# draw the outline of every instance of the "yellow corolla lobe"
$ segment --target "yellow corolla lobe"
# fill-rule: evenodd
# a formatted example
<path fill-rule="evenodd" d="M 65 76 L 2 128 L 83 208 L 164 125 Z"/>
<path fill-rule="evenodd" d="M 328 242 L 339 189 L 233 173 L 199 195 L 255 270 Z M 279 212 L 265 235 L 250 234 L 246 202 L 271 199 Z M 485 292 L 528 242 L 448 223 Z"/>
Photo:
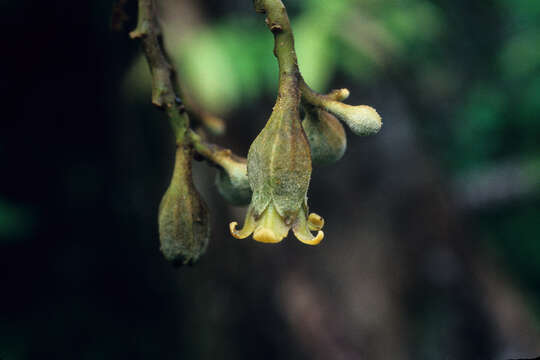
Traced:
<path fill-rule="evenodd" d="M 231 222 L 229 226 L 230 230 L 232 236 L 238 239 L 244 239 L 253 233 L 253 239 L 259 242 L 266 243 L 277 243 L 282 241 L 288 234 L 291 227 L 298 240 L 306 244 L 312 245 L 316 245 L 320 243 L 324 237 L 324 233 L 320 230 L 324 224 L 324 220 L 318 215 L 313 213 L 307 216 L 302 206 L 296 218 L 289 226 L 284 220 L 280 214 L 276 211 L 274 204 L 270 203 L 259 218 L 255 218 L 254 212 L 251 206 L 248 209 L 244 226 L 241 230 L 236 229 L 238 222 Z M 317 235 L 313 236 L 310 230 L 314 231 L 318 231 Z"/>

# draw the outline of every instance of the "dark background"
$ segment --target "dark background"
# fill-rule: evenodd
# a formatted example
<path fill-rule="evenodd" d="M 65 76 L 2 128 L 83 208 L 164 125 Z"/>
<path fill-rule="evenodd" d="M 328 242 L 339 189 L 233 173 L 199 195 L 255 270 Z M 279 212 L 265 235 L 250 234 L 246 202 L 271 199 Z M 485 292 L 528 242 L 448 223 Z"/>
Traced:
<path fill-rule="evenodd" d="M 164 115 L 150 105 L 147 68 L 141 60 L 139 45 L 127 37 L 136 19 L 136 0 L 128 0 L 123 8 L 128 17 L 120 31 L 112 28 L 113 1 L 0 1 L 2 119 L 0 131 L 0 359 L 260 359 L 499 359 L 540 356 L 540 145 L 540 2 L 524 1 L 335 1 L 335 8 L 322 1 L 286 1 L 299 47 L 309 43 L 318 61 L 305 60 L 306 75 L 322 90 L 348 86 L 352 94 L 349 104 L 372 104 L 384 118 L 383 130 L 376 136 L 359 139 L 348 133 L 348 152 L 338 164 L 314 169 L 309 195 L 311 209 L 326 218 L 324 242 L 312 249 L 290 237 L 275 247 L 230 237 L 227 222 L 243 220 L 244 210 L 227 206 L 212 186 L 214 171 L 203 164 L 195 164 L 196 183 L 212 211 L 212 238 L 207 254 L 193 267 L 175 269 L 160 256 L 157 232 L 157 208 L 172 171 L 174 142 Z M 249 1 L 183 1 L 162 2 L 166 41 L 186 81 L 208 106 L 227 118 L 228 133 L 213 140 L 244 155 L 270 112 L 275 95 L 275 61 L 271 53 L 272 39 Z"/>

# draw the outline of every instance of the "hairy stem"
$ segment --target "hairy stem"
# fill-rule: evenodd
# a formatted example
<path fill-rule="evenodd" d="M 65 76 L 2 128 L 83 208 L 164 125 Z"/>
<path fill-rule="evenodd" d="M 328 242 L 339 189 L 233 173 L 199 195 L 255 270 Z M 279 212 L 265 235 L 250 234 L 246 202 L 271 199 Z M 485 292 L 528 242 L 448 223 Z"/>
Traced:
<path fill-rule="evenodd" d="M 254 0 L 255 9 L 258 12 L 266 14 L 266 24 L 274 36 L 275 43 L 274 48 L 274 54 L 278 60 L 279 68 L 279 79 L 278 104 L 290 103 L 288 105 L 298 105 L 300 98 L 300 93 L 298 89 L 298 84 L 299 72 L 296 55 L 294 47 L 294 39 L 288 16 L 284 5 L 281 0 Z"/>
<path fill-rule="evenodd" d="M 204 158 L 208 161 L 212 163 L 220 166 L 226 168 L 228 161 L 234 161 L 240 163 L 245 163 L 246 159 L 238 156 L 232 153 L 231 149 L 226 149 L 214 144 L 209 143 L 205 141 L 196 133 L 190 130 L 188 133 L 188 135 L 195 151 Z"/>
<path fill-rule="evenodd" d="M 313 106 L 316 106 L 323 109 L 328 101 L 341 101 L 345 99 L 349 96 L 349 91 L 346 89 L 337 89 L 333 90 L 328 94 L 320 94 L 311 89 L 300 74 L 299 79 L 299 87 L 302 95 L 302 99 L 307 103 Z"/>

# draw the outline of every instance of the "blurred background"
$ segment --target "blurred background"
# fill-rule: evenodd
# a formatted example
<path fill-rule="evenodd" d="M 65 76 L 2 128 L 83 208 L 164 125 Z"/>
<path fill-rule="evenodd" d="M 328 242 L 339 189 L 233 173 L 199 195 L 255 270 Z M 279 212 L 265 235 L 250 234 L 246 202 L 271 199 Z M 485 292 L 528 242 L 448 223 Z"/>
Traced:
<path fill-rule="evenodd" d="M 165 115 L 151 106 L 149 74 L 138 44 L 127 37 L 136 22 L 136 0 L 52 1 L 0 1 L 2 45 L 0 162 L 0 360 L 50 359 L 449 359 L 502 359 L 540 356 L 540 2 L 528 0 L 286 0 L 295 35 L 300 68 L 307 82 L 320 93 L 345 86 L 351 90 L 350 104 L 369 104 L 383 116 L 384 126 L 378 135 L 361 139 L 348 132 L 348 151 L 339 163 L 314 169 L 309 193 L 311 210 L 326 218 L 325 239 L 318 247 L 308 247 L 290 237 L 276 246 L 231 238 L 227 223 L 242 220 L 246 209 L 227 206 L 213 187 L 215 170 L 202 163 L 195 163 L 196 184 L 212 211 L 212 239 L 206 255 L 195 266 L 175 269 L 158 253 L 157 208 L 172 171 L 174 143 Z M 227 119 L 227 134 L 211 139 L 243 156 L 270 114 L 277 88 L 277 64 L 272 54 L 273 38 L 250 1 L 162 0 L 161 11 L 167 48 L 179 71 L 181 81 L 204 106 Z"/>

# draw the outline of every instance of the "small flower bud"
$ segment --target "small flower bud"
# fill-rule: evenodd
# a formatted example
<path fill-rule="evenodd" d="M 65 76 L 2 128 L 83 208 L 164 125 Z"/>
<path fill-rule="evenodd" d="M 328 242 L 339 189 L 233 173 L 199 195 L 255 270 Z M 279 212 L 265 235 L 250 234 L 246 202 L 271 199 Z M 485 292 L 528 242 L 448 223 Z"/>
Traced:
<path fill-rule="evenodd" d="M 191 149 L 179 147 L 176 153 L 175 165 L 171 182 L 161 201 L 158 218 L 161 250 L 166 259 L 176 265 L 193 264 L 205 251 L 208 244 L 210 233 L 208 209 L 193 183 L 191 171 Z"/>
<path fill-rule="evenodd" d="M 245 159 L 236 157 L 232 154 L 231 157 L 222 158 L 219 165 L 221 166 L 216 176 L 216 185 L 219 192 L 225 199 L 230 204 L 238 206 L 248 205 L 251 199 L 252 193 L 247 174 L 247 167 Z"/>
<path fill-rule="evenodd" d="M 380 116 L 374 108 L 365 105 L 353 106 L 336 101 L 326 101 L 323 108 L 347 124 L 353 133 L 361 136 L 374 134 L 378 132 L 383 124 Z"/>
<path fill-rule="evenodd" d="M 198 154 L 210 162 L 210 164 L 218 168 L 218 172 L 216 176 L 216 186 L 220 194 L 224 197 L 226 201 L 234 205 L 240 206 L 249 204 L 252 194 L 247 174 L 247 170 L 246 159 L 235 155 L 229 149 L 225 149 L 217 145 L 206 143 L 199 134 L 191 133 L 192 140 L 195 148 Z"/>
<path fill-rule="evenodd" d="M 306 114 L 302 124 L 311 148 L 311 156 L 314 164 L 322 165 L 334 163 L 340 159 L 345 152 L 347 143 L 344 129 L 340 122 L 331 114 L 323 110 L 309 106 L 305 106 Z"/>
<path fill-rule="evenodd" d="M 326 96 L 334 100 L 339 101 L 343 101 L 347 99 L 350 95 L 350 91 L 349 90 L 345 88 L 340 88 L 342 89 L 334 89 Z"/>

